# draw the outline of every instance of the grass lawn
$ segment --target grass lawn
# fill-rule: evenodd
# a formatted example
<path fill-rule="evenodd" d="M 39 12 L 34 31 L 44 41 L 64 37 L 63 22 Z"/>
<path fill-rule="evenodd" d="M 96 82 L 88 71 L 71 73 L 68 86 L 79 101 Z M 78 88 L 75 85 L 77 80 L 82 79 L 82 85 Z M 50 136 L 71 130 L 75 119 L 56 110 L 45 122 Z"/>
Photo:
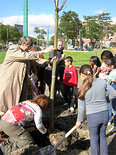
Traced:
<path fill-rule="evenodd" d="M 73 60 L 73 65 L 78 66 L 80 66 L 84 64 L 89 64 L 89 60 L 91 56 L 98 56 L 100 59 L 101 61 L 101 53 L 105 50 L 103 49 L 101 50 L 97 50 L 85 52 L 71 51 L 65 51 L 63 52 L 67 55 L 65 56 L 72 56 Z M 3 62 L 6 52 L 4 51 L 0 51 L 0 64 Z M 49 54 L 44 54 L 44 58 L 47 59 L 49 58 Z M 112 53 L 112 50 L 111 51 Z"/>

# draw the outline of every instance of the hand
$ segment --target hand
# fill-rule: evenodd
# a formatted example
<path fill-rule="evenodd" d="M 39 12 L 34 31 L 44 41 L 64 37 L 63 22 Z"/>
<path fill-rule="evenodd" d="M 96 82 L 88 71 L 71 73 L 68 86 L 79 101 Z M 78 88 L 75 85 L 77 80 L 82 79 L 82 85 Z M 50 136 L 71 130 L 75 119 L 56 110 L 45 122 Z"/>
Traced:
<path fill-rule="evenodd" d="M 61 57 L 61 59 L 64 59 L 66 55 L 63 53 Z"/>
<path fill-rule="evenodd" d="M 81 127 L 81 122 L 80 122 L 77 120 L 76 124 L 77 128 Z"/>
<path fill-rule="evenodd" d="M 50 61 L 52 64 L 54 60 L 57 59 L 55 55 Z"/>
<path fill-rule="evenodd" d="M 116 54 L 116 48 L 114 48 L 112 49 L 114 54 Z"/>
<path fill-rule="evenodd" d="M 112 77 L 111 76 L 111 81 L 114 82 L 116 82 L 116 80 Z"/>
<path fill-rule="evenodd" d="M 54 51 L 54 47 L 50 47 L 45 50 L 48 50 L 48 54 L 50 52 L 52 52 Z"/>

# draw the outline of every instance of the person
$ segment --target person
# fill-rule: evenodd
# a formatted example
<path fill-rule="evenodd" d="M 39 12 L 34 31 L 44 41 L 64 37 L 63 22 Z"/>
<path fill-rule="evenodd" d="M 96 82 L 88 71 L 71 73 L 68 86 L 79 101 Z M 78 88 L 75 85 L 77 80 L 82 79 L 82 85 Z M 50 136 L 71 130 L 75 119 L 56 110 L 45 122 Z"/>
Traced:
<path fill-rule="evenodd" d="M 38 89 L 38 93 L 40 94 L 44 94 L 44 90 L 45 88 L 43 80 L 44 72 L 45 68 L 48 64 L 49 63 L 48 60 L 44 59 L 44 57 L 41 53 L 40 56 L 41 64 L 39 61 L 39 65 L 37 62 L 36 65 L 34 60 L 34 63 L 32 60 L 31 63 L 32 68 L 31 66 L 32 71 L 34 69 L 36 70 L 34 71 L 38 78 L 38 85 L 36 85 Z M 41 51 L 41 48 L 39 46 L 35 45 L 34 44 L 30 50 L 31 51 L 36 52 L 37 51 Z"/>
<path fill-rule="evenodd" d="M 14 143 L 16 144 L 16 148 L 20 148 L 24 146 L 29 144 L 33 144 L 34 142 L 33 138 L 31 136 L 27 130 L 25 128 L 26 126 L 34 121 L 36 127 L 39 131 L 40 133 L 44 134 L 48 131 L 47 130 L 43 124 L 42 121 L 42 110 L 47 109 L 49 102 L 49 98 L 46 96 L 42 94 L 41 94 L 34 98 L 34 99 L 21 102 L 14 106 L 9 109 L 2 117 L 0 123 L 1 128 L 4 133 L 8 136 L 9 136 L 9 141 L 10 143 Z M 1 148 L 3 152 L 4 152 L 4 148 Z"/>
<path fill-rule="evenodd" d="M 60 93 L 63 98 L 63 91 L 62 80 L 64 72 L 65 67 L 65 63 L 64 60 L 66 55 L 64 54 L 63 49 L 64 49 L 63 46 L 63 41 L 60 39 L 58 39 L 57 44 L 57 52 L 56 57 L 57 55 L 56 69 L 60 74 L 59 86 L 58 84 L 59 88 L 58 87 L 59 93 L 59 95 Z M 53 58 L 54 56 L 54 52 L 50 52 L 49 54 L 49 58 Z"/>
<path fill-rule="evenodd" d="M 98 57 L 96 56 L 91 56 L 89 61 L 90 63 L 91 68 L 92 66 L 93 72 L 93 76 L 94 78 L 98 78 L 99 76 L 99 72 L 102 70 L 100 69 L 101 63 Z"/>
<path fill-rule="evenodd" d="M 116 58 L 116 47 L 115 47 L 113 48 L 112 49 L 113 53 Z"/>
<path fill-rule="evenodd" d="M 113 58 L 108 60 L 106 63 L 106 65 L 110 73 L 108 74 L 110 75 L 108 75 L 106 80 L 108 83 L 109 84 L 116 90 L 116 64 L 114 56 Z M 108 131 L 111 132 L 115 132 L 116 130 L 116 98 L 111 101 L 110 102 L 108 105 L 109 105 L 109 118 L 108 127 L 110 125 L 112 121 L 111 116 L 112 118 L 112 114 L 113 114 L 113 118 L 114 126 Z"/>
<path fill-rule="evenodd" d="M 101 55 L 101 59 L 103 62 L 101 66 L 101 72 L 99 74 L 99 78 L 106 80 L 107 76 L 109 73 L 106 66 L 105 62 L 109 59 L 111 59 L 113 56 L 112 52 L 108 51 L 110 50 L 107 50 L 103 51 Z"/>
<path fill-rule="evenodd" d="M 74 88 L 77 88 L 78 78 L 77 69 L 72 65 L 73 59 L 71 56 L 69 56 L 65 58 L 65 65 L 66 67 L 64 71 L 62 83 L 64 86 L 64 98 L 65 102 L 64 106 L 69 104 L 70 108 L 71 111 L 74 112 L 74 108 L 73 103 L 71 105 L 71 101 L 73 97 Z"/>
<path fill-rule="evenodd" d="M 109 116 L 108 108 L 106 98 L 106 89 L 110 99 L 111 100 L 116 97 L 116 92 L 105 80 L 97 78 L 95 79 L 93 79 L 93 71 L 90 65 L 86 64 L 80 67 L 80 71 L 79 72 L 82 83 L 78 91 L 78 114 L 76 124 L 77 128 L 78 126 L 79 128 L 84 120 L 85 115 L 84 115 L 86 110 L 87 118 L 87 123 L 90 137 L 91 155 L 97 155 L 99 154 L 104 155 L 108 155 L 108 150 L 106 138 L 105 134 Z M 99 144 L 99 139 L 100 140 L 100 146 Z"/>
<path fill-rule="evenodd" d="M 20 38 L 18 44 L 10 46 L 6 54 L 3 64 L 0 65 L 0 111 L 2 115 L 5 112 L 14 105 L 20 103 L 18 102 L 22 101 L 26 99 L 27 80 L 28 74 L 28 61 L 30 60 L 34 60 L 39 63 L 40 61 L 40 54 L 48 53 L 54 50 L 54 48 L 48 48 L 41 51 L 36 52 L 26 51 L 31 47 L 33 43 L 31 38 L 27 36 L 24 36 Z"/>

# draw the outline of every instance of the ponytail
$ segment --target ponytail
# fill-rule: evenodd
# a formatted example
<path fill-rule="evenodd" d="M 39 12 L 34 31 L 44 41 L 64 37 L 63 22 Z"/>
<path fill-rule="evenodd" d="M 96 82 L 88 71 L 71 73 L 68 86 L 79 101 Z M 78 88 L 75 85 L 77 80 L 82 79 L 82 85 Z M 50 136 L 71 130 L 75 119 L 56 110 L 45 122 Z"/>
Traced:
<path fill-rule="evenodd" d="M 81 73 L 85 75 L 85 77 L 83 81 L 82 80 L 82 84 L 80 88 L 79 87 L 78 96 L 79 99 L 83 99 L 85 95 L 86 92 L 92 87 L 93 79 L 93 73 L 92 69 L 90 65 L 83 65 L 82 67 L 81 65 L 80 72 L 78 73 L 82 74 Z"/>

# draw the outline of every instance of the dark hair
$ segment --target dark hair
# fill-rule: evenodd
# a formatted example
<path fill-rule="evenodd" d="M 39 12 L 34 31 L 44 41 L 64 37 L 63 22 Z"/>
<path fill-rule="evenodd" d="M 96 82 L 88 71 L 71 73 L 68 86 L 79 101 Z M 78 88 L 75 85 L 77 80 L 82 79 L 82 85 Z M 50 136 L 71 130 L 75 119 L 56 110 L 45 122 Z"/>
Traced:
<path fill-rule="evenodd" d="M 41 51 L 41 48 L 39 46 L 35 45 L 33 45 L 30 50 L 31 51 Z"/>
<path fill-rule="evenodd" d="M 101 60 L 103 57 L 104 56 L 109 59 L 111 59 L 113 56 L 112 52 L 108 50 L 104 50 L 106 51 L 103 51 L 101 55 Z"/>
<path fill-rule="evenodd" d="M 90 60 L 91 59 L 97 66 L 98 67 L 102 66 L 101 65 L 101 63 L 98 57 L 96 56 L 91 56 Z"/>
<path fill-rule="evenodd" d="M 24 36 L 20 38 L 18 42 L 19 45 L 23 44 L 22 43 L 26 45 L 32 46 L 33 44 L 33 43 L 32 39 L 28 36 Z"/>
<path fill-rule="evenodd" d="M 65 60 L 72 63 L 73 62 L 73 58 L 71 56 L 67 56 L 64 60 Z"/>
<path fill-rule="evenodd" d="M 45 109 L 48 107 L 49 102 L 49 98 L 45 95 L 43 94 L 41 94 L 39 95 L 33 99 L 29 101 L 36 103 L 34 104 L 36 104 L 40 106 L 40 108 Z"/>
<path fill-rule="evenodd" d="M 106 63 L 106 64 L 110 66 L 114 66 L 115 69 L 116 67 L 116 58 L 114 57 L 112 58 L 107 60 Z"/>
<path fill-rule="evenodd" d="M 83 64 L 80 68 L 79 72 L 81 75 L 81 73 L 85 75 L 85 77 L 83 81 L 82 80 L 82 84 L 80 88 L 79 87 L 78 96 L 79 99 L 83 99 L 84 96 L 87 91 L 91 88 L 93 80 L 93 71 L 90 65 L 86 64 L 84 66 Z"/>

